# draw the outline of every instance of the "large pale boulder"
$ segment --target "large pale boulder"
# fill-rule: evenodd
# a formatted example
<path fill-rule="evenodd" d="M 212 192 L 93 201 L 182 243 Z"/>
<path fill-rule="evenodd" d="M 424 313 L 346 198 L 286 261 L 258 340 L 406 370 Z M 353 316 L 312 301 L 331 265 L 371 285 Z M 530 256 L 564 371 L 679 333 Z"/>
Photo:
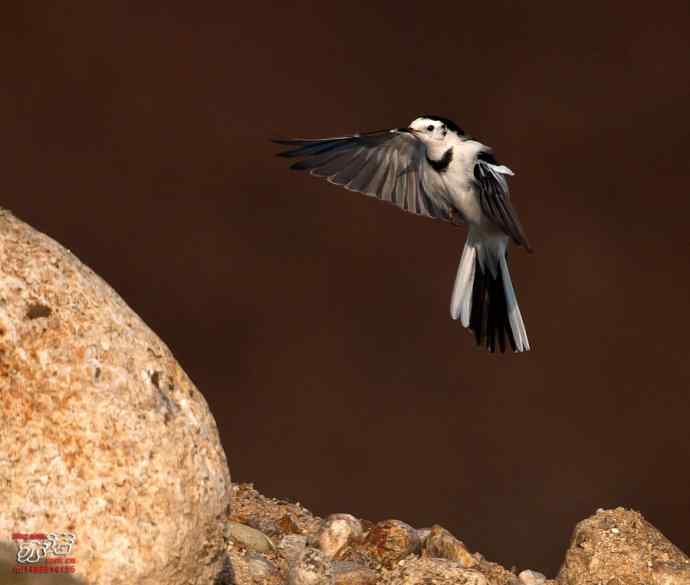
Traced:
<path fill-rule="evenodd" d="M 0 541 L 10 542 L 14 533 L 63 531 L 77 535 L 70 556 L 76 559 L 76 576 L 97 584 L 210 584 L 223 565 L 223 520 L 229 510 L 231 489 L 228 467 L 213 418 L 205 401 L 162 342 L 103 280 L 56 242 L 0 210 Z"/>

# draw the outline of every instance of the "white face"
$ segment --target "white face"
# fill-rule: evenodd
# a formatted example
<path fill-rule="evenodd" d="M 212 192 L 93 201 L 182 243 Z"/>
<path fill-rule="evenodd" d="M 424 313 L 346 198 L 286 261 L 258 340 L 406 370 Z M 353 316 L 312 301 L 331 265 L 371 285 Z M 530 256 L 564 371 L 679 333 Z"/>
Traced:
<path fill-rule="evenodd" d="M 448 134 L 449 131 L 444 123 L 440 121 L 421 117 L 416 119 L 410 124 L 409 128 L 415 131 L 416 136 L 425 143 L 439 142 L 443 142 Z"/>

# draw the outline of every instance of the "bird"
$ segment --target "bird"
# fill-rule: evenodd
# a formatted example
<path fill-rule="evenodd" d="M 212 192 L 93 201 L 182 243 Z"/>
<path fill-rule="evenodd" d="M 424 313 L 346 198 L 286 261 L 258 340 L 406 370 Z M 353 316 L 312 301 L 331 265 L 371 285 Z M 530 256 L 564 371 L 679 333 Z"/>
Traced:
<path fill-rule="evenodd" d="M 421 115 L 405 127 L 328 138 L 306 139 L 276 139 L 272 142 L 291 148 L 279 152 L 278 156 L 299 159 L 289 168 L 325 178 L 331 183 L 391 203 L 408 212 L 448 222 L 456 226 L 467 224 L 468 231 L 453 287 L 450 308 L 451 317 L 473 333 L 478 347 L 485 347 L 491 352 L 506 350 L 506 337 L 513 352 L 530 351 L 530 344 L 507 264 L 509 241 L 533 252 L 510 198 L 507 177 L 515 174 L 510 168 L 498 162 L 492 149 L 469 135 L 449 118 L 433 115 Z"/>

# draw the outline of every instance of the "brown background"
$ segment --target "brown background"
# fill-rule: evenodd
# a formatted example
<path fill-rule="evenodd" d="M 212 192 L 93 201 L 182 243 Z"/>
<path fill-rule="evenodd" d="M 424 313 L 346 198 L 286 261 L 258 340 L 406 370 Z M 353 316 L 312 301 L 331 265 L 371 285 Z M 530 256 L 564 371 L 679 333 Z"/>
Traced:
<path fill-rule="evenodd" d="M 155 8 L 124 2 L 21 3 L 2 17 L 0 108 L 2 204 L 63 243 L 107 280 L 169 345 L 206 396 L 216 416 L 236 481 L 253 481 L 264 493 L 298 499 L 319 514 L 345 510 L 370 519 L 396 517 L 418 526 L 440 522 L 492 560 L 555 572 L 574 523 L 603 506 L 634 506 L 686 551 L 689 547 L 688 310 L 688 25 L 688 3 L 655 3 L 641 10 L 629 2 L 568 5 L 544 0 L 526 3 L 354 3 L 162 2 Z M 537 254 L 514 250 L 510 262 L 534 351 L 525 355 L 491 356 L 475 349 L 469 335 L 447 315 L 452 283 L 465 233 L 289 171 L 267 139 L 277 135 L 321 136 L 404 125 L 423 112 L 446 115 L 495 148 L 499 159 L 514 168 L 513 195 Z"/>

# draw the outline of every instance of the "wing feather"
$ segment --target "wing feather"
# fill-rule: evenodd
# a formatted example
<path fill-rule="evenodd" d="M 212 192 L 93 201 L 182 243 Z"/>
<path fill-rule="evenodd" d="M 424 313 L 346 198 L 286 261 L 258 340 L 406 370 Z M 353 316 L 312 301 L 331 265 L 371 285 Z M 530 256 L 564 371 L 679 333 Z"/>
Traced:
<path fill-rule="evenodd" d="M 450 210 L 451 200 L 441 179 L 428 163 L 424 145 L 411 134 L 395 130 L 386 130 L 366 134 L 322 139 L 292 139 L 274 141 L 292 148 L 278 154 L 284 157 L 302 159 L 290 165 L 292 169 L 309 171 L 313 175 L 323 177 L 332 183 L 392 203 L 409 212 L 448 221 L 454 221 Z"/>
<path fill-rule="evenodd" d="M 511 204 L 507 182 L 504 175 L 513 173 L 508 168 L 498 164 L 489 153 L 478 156 L 474 169 L 474 176 L 477 184 L 481 209 L 491 220 L 505 231 L 513 240 L 516 244 L 524 246 L 528 251 L 532 251 L 515 209 Z"/>

